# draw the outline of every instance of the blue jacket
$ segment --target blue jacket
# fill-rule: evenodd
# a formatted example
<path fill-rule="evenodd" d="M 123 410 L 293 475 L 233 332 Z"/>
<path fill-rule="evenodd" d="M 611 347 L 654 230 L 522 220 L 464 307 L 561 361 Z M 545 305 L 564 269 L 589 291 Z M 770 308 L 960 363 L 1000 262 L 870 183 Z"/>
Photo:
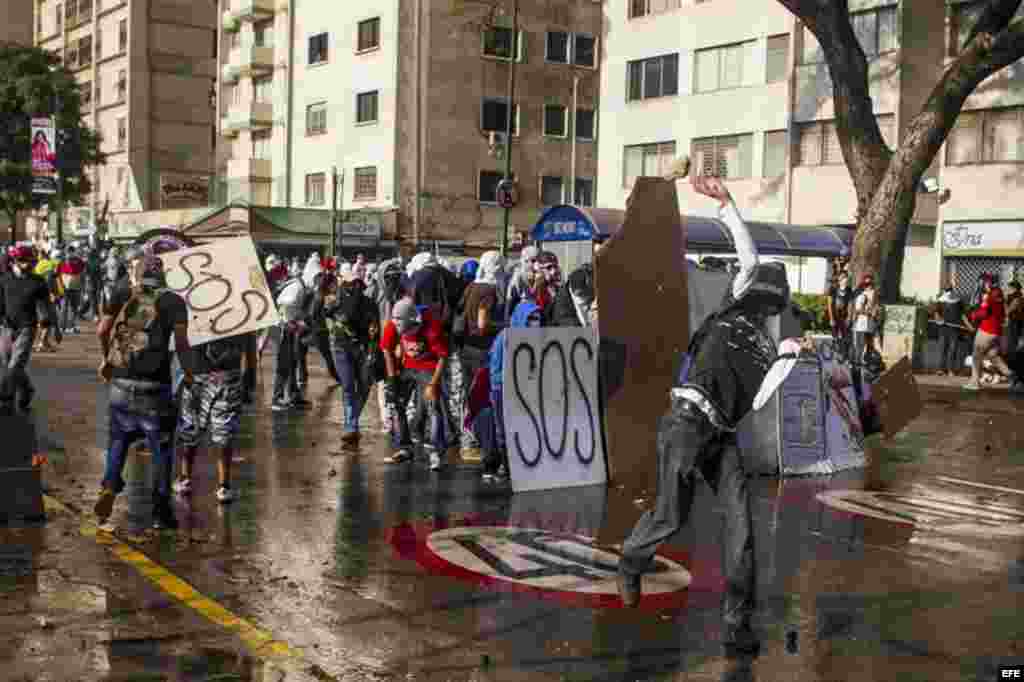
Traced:
<path fill-rule="evenodd" d="M 507 329 L 499 333 L 492 345 L 489 355 L 490 381 L 492 404 L 496 404 L 495 395 L 501 396 L 503 384 L 503 361 L 507 343 Z M 509 328 L 526 328 L 529 317 L 540 308 L 531 300 L 524 300 L 517 305 L 511 317 Z"/>

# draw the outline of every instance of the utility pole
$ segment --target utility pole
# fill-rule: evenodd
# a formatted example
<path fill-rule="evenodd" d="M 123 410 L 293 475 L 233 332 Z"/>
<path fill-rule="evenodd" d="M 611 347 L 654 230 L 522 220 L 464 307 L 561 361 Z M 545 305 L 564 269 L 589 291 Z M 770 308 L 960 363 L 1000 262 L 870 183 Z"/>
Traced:
<path fill-rule="evenodd" d="M 59 245 L 63 243 L 63 176 L 62 167 L 65 159 L 58 158 L 56 163 L 57 177 L 57 191 L 56 196 L 57 212 L 57 242 Z M 63 139 L 63 132 L 59 125 L 59 114 L 62 108 L 62 100 L 59 92 L 55 97 L 55 106 L 54 119 L 56 140 L 54 140 L 55 149 L 59 153 L 66 152 L 66 144 L 62 150 L 58 140 Z"/>
<path fill-rule="evenodd" d="M 338 237 L 337 222 L 338 182 L 337 166 L 332 166 L 332 198 L 331 221 L 331 241 L 329 253 L 331 257 L 336 257 L 338 249 L 337 246 Z"/>
<path fill-rule="evenodd" d="M 512 157 L 511 153 L 514 117 L 515 77 L 516 65 L 520 50 L 520 42 L 518 32 L 519 0 L 513 0 L 512 31 L 512 53 L 509 68 L 508 97 L 505 160 L 505 169 L 504 176 L 505 180 L 511 182 L 512 178 Z M 505 258 L 508 250 L 510 215 L 511 208 L 507 206 L 504 210 L 503 228 L 500 237 L 500 255 Z"/>

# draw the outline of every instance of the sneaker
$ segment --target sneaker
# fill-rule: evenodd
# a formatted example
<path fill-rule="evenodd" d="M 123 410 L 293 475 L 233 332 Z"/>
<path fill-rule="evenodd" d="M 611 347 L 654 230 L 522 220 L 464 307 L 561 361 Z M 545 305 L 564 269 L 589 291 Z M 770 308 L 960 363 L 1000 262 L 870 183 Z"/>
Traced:
<path fill-rule="evenodd" d="M 114 503 L 116 498 L 116 494 L 108 488 L 102 488 L 99 498 L 94 507 L 94 512 L 101 525 L 111 516 Z"/>
<path fill-rule="evenodd" d="M 481 476 L 481 482 L 486 485 L 494 484 L 497 482 L 496 477 L 493 473 L 485 472 Z"/>
<path fill-rule="evenodd" d="M 963 385 L 963 389 L 971 391 L 977 391 L 981 390 L 981 386 L 975 381 L 971 381 Z"/>
<path fill-rule="evenodd" d="M 411 459 L 411 452 L 407 449 L 400 449 L 393 454 L 391 458 L 391 462 L 395 464 L 403 463 Z"/>
<path fill-rule="evenodd" d="M 642 595 L 642 580 L 640 574 L 634 574 L 626 572 L 620 564 L 617 573 L 617 582 L 619 593 L 625 607 L 630 608 L 634 608 L 638 606 Z"/>
<path fill-rule="evenodd" d="M 233 501 L 234 497 L 233 493 L 231 489 L 225 486 L 220 486 L 216 492 L 216 497 L 219 502 L 223 504 L 229 503 Z"/>
<path fill-rule="evenodd" d="M 433 471 L 439 471 L 442 467 L 442 463 L 440 453 L 436 451 L 432 450 L 429 452 L 430 468 Z"/>
<path fill-rule="evenodd" d="M 172 487 L 175 492 L 183 495 L 191 493 L 192 489 L 192 483 L 190 478 L 180 478 L 173 483 Z"/>
<path fill-rule="evenodd" d="M 271 407 L 272 411 L 279 412 L 291 410 L 293 408 L 293 404 L 291 402 L 280 400 L 276 400 L 272 402 Z"/>
<path fill-rule="evenodd" d="M 169 499 L 159 498 L 154 502 L 153 521 L 153 528 L 159 530 L 165 529 L 174 530 L 178 528 L 178 522 L 173 508 Z"/>

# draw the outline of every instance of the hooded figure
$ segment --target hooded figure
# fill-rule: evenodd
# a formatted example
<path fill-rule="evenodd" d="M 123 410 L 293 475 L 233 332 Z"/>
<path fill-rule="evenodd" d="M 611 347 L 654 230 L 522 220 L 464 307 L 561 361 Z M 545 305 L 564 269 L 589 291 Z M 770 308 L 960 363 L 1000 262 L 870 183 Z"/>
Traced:
<path fill-rule="evenodd" d="M 406 270 L 407 274 L 410 278 L 418 272 L 428 267 L 437 265 L 436 257 L 431 252 L 420 252 L 411 259 Z"/>
<path fill-rule="evenodd" d="M 461 267 L 459 273 L 463 280 L 468 283 L 475 281 L 477 272 L 479 267 L 479 262 L 473 259 L 469 259 L 464 262 Z"/>
<path fill-rule="evenodd" d="M 527 246 L 522 249 L 519 263 L 513 272 L 509 283 L 505 300 L 507 315 L 510 318 L 518 304 L 528 292 L 532 275 L 535 269 L 535 264 L 540 252 L 536 246 Z"/>
<path fill-rule="evenodd" d="M 302 278 L 303 282 L 307 288 L 314 288 L 316 278 L 321 272 L 321 260 L 317 254 L 311 254 L 306 264 L 302 274 Z"/>
<path fill-rule="evenodd" d="M 503 264 L 503 259 L 498 251 L 487 251 L 481 257 L 474 281 L 484 284 L 498 285 L 498 278 L 502 270 Z"/>

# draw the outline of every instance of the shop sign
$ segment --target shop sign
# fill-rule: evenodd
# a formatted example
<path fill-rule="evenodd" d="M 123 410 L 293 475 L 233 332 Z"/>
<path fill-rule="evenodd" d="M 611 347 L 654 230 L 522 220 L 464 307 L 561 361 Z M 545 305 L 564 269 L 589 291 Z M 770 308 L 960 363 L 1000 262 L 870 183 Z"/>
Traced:
<path fill-rule="evenodd" d="M 209 196 L 209 179 L 202 177 L 162 174 L 160 184 L 161 206 L 169 208 L 182 204 L 207 204 Z"/>
<path fill-rule="evenodd" d="M 990 222 L 951 222 L 943 224 L 943 252 L 947 255 L 955 255 L 959 253 L 977 254 L 981 252 L 997 253 L 1004 252 L 1024 252 L 1024 222 L 1012 221 L 994 221 Z"/>

